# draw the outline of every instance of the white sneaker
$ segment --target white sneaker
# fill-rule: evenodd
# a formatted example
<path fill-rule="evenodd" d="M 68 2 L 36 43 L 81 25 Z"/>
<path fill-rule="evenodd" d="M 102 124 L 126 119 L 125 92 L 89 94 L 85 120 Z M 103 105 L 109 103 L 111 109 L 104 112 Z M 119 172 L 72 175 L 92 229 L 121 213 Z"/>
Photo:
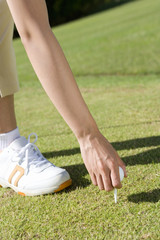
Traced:
<path fill-rule="evenodd" d="M 72 181 L 67 171 L 66 170 L 55 166 L 51 163 L 41 154 L 39 150 L 34 144 L 37 141 L 37 135 L 33 133 L 34 134 L 30 134 L 27 141 L 25 137 L 21 137 L 12 142 L 8 147 L 4 149 L 0 156 L 0 185 L 3 187 L 9 187 L 20 194 L 24 196 L 32 196 L 46 194 L 50 193 L 57 192 L 71 185 Z M 35 135 L 36 137 L 35 141 L 32 143 L 30 143 L 30 135 Z"/>

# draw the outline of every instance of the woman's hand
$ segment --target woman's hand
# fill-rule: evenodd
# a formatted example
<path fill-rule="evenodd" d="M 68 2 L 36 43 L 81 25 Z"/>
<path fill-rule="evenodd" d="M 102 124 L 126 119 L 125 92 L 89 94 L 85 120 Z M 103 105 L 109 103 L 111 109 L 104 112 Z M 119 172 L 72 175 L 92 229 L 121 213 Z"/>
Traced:
<path fill-rule="evenodd" d="M 121 188 L 122 186 L 120 181 L 119 172 L 119 166 L 123 169 L 124 173 L 124 176 L 127 177 L 127 175 L 125 165 L 121 159 L 120 158 L 118 154 L 104 136 L 100 133 L 99 133 L 94 136 L 89 135 L 80 139 L 79 140 L 82 157 L 84 161 L 86 167 L 90 175 L 93 184 L 98 186 L 100 190 L 104 190 L 109 191 L 113 190 L 113 188 Z"/>

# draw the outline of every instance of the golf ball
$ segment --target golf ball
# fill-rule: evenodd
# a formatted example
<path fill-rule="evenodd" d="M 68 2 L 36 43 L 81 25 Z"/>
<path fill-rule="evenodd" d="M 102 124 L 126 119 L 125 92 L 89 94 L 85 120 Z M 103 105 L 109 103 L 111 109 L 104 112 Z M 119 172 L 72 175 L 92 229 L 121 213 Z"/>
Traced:
<path fill-rule="evenodd" d="M 124 177 L 124 172 L 122 168 L 120 166 L 119 169 L 120 181 L 122 181 Z"/>
<path fill-rule="evenodd" d="M 122 168 L 120 166 L 119 169 L 120 181 L 122 181 L 124 177 L 124 172 Z M 115 187 L 114 191 L 114 195 L 115 203 L 117 203 L 117 190 Z"/>

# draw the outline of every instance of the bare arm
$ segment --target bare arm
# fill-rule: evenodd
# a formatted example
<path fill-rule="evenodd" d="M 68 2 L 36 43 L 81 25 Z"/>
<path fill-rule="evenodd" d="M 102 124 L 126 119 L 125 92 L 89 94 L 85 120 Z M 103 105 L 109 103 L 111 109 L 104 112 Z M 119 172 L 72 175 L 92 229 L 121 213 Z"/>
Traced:
<path fill-rule="evenodd" d="M 84 101 L 74 78 L 71 70 L 60 46 L 51 30 L 49 25 L 47 12 L 45 2 L 44 0 L 7 0 L 11 12 L 22 40 L 22 41 L 32 65 L 47 94 L 57 109 L 74 133 L 80 145 L 82 155 L 84 162 L 91 177 L 93 184 L 98 185 L 100 189 L 104 189 L 108 191 L 112 190 L 114 186 L 120 189 L 121 185 L 118 170 L 118 166 L 122 166 L 126 177 L 126 172 L 124 164 L 110 144 L 100 132 Z"/>

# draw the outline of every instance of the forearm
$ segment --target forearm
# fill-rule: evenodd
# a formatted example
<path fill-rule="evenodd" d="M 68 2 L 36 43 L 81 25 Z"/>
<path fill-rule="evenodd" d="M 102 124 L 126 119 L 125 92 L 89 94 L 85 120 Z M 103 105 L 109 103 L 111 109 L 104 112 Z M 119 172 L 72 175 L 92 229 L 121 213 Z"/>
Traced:
<path fill-rule="evenodd" d="M 25 48 L 32 65 L 36 73 L 46 92 L 57 109 L 77 137 L 82 136 L 90 132 L 94 131 L 94 132 L 98 131 L 96 124 L 89 111 L 83 99 L 79 90 L 67 61 L 60 46 L 51 30 L 49 25 L 47 12 L 46 5 L 44 0 L 18 0 L 14 1 L 10 0 L 6 0 L 9 6 L 13 17 Z"/>
<path fill-rule="evenodd" d="M 30 60 L 38 77 L 42 84 L 46 92 L 57 109 L 67 123 L 70 127 L 77 137 L 92 131 L 97 131 L 97 127 L 95 122 L 90 113 L 82 97 L 69 66 L 67 61 L 56 39 L 51 30 L 45 33 L 45 38 L 41 37 L 42 32 L 40 32 L 38 36 L 23 40 L 23 35 L 22 40 L 27 53 Z"/>

